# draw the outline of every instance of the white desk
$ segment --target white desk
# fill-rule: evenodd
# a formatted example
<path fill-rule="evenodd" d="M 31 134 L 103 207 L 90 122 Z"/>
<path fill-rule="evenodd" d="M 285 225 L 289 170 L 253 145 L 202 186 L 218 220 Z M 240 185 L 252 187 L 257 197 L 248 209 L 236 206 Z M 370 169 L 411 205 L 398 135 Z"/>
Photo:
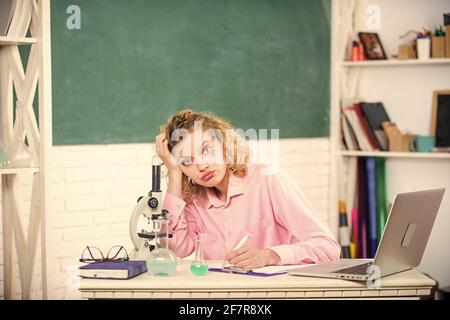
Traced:
<path fill-rule="evenodd" d="M 128 280 L 81 279 L 80 288 L 82 298 L 95 299 L 222 299 L 339 299 L 399 299 L 417 299 L 429 297 L 432 289 L 436 284 L 433 280 L 415 270 L 411 270 L 382 278 L 380 289 L 368 289 L 365 283 L 336 279 L 329 279 L 283 275 L 267 277 L 260 277 L 244 275 L 210 272 L 206 275 L 201 277 L 192 275 L 189 270 L 190 261 L 183 261 L 173 276 L 167 277 L 156 277 L 146 273 Z"/>

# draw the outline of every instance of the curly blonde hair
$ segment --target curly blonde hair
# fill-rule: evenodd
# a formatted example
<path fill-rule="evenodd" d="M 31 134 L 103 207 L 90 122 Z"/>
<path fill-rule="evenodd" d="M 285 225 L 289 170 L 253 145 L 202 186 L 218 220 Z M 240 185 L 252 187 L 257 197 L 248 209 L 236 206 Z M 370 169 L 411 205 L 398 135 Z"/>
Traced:
<path fill-rule="evenodd" d="M 223 153 L 227 158 L 227 169 L 236 176 L 241 177 L 246 176 L 246 170 L 249 157 L 249 149 L 245 142 L 234 130 L 230 123 L 219 117 L 208 112 L 196 112 L 186 108 L 179 111 L 168 119 L 166 123 L 161 126 L 160 131 L 165 134 L 168 141 L 168 148 L 171 153 L 176 145 L 183 140 L 172 141 L 171 137 L 175 130 L 186 130 L 190 133 L 193 132 L 196 121 L 201 121 L 203 132 L 210 129 L 214 132 L 218 132 L 222 135 L 218 137 L 221 141 L 223 146 Z M 203 201 L 206 199 L 206 187 L 192 184 L 184 173 L 182 176 L 182 188 L 183 198 L 186 202 L 191 203 L 196 200 Z"/>

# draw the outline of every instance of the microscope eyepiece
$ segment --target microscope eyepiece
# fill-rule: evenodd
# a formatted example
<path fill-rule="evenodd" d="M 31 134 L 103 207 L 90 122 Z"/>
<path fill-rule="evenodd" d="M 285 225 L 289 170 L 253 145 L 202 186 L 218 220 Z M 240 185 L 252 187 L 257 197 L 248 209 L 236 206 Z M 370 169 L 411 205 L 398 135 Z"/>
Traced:
<path fill-rule="evenodd" d="M 161 165 L 152 165 L 152 191 L 155 192 L 161 192 L 160 188 L 161 170 Z"/>

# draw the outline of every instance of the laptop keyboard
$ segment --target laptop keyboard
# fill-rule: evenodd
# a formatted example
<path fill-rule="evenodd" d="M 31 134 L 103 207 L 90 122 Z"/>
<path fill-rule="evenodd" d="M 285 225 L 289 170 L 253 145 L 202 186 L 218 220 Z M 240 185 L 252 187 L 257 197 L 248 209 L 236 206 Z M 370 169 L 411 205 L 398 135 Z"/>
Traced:
<path fill-rule="evenodd" d="M 368 274 L 368 267 L 372 265 L 373 262 L 369 262 L 364 264 L 354 266 L 347 268 L 342 269 L 331 272 L 333 273 L 352 274 L 363 275 Z"/>

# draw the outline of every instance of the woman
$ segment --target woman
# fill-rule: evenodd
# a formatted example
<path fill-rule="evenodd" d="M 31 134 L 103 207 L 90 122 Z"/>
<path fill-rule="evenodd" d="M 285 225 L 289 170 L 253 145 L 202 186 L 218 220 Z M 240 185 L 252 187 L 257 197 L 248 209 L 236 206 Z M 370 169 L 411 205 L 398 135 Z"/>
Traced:
<path fill-rule="evenodd" d="M 162 206 L 169 211 L 169 227 L 174 236 L 169 246 L 179 257 L 185 257 L 193 253 L 196 238 L 202 238 L 205 259 L 225 260 L 235 267 L 249 269 L 271 265 L 302 264 L 331 261 L 339 258 L 340 246 L 326 228 L 319 220 L 314 209 L 302 193 L 286 174 L 280 171 L 273 173 L 265 166 L 249 163 L 249 153 L 242 140 L 233 130 L 230 124 L 216 116 L 206 113 L 200 113 L 185 109 L 172 116 L 161 129 L 161 133 L 155 139 L 156 151 L 167 167 L 169 179 L 167 192 Z M 249 237 L 245 244 L 235 250 L 235 246 L 247 233 Z"/>

